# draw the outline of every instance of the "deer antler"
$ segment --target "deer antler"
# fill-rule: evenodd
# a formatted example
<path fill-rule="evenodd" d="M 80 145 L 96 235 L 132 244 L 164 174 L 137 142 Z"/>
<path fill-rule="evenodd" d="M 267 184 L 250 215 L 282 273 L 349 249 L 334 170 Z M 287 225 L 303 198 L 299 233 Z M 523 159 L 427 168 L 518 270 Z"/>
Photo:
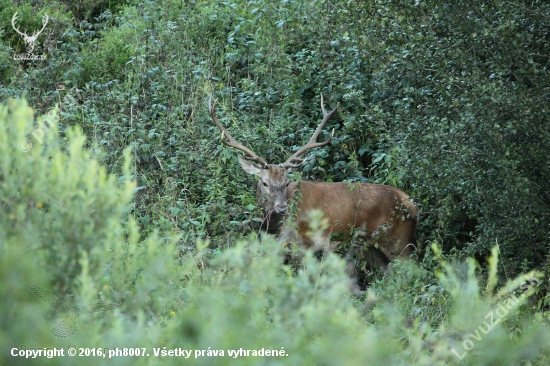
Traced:
<path fill-rule="evenodd" d="M 323 96 L 321 93 L 321 107 L 323 114 L 323 119 L 315 131 L 308 143 L 297 151 L 282 164 L 280 165 L 284 168 L 295 168 L 299 167 L 305 163 L 308 159 L 299 158 L 300 155 L 311 149 L 324 146 L 328 144 L 331 140 L 333 136 L 334 130 L 330 137 L 326 141 L 319 143 L 316 142 L 318 136 L 320 132 L 323 128 L 327 122 L 336 112 L 338 107 L 331 111 L 327 113 L 326 109 L 325 109 Z"/>
<path fill-rule="evenodd" d="M 35 42 L 39 36 L 45 28 L 48 22 L 49 18 L 47 14 L 44 15 L 42 19 L 43 27 L 39 31 L 35 31 L 31 36 L 27 35 L 26 32 L 20 32 L 18 28 L 17 28 L 15 24 L 17 20 L 17 10 L 12 18 L 12 22 L 11 23 L 13 28 L 17 33 L 23 37 L 25 43 L 29 54 L 33 52 L 35 46 Z"/>
<path fill-rule="evenodd" d="M 16 20 L 17 22 L 17 17 L 18 11 L 16 11 L 12 18 L 11 23 L 14 30 L 20 35 L 24 37 L 28 36 L 26 35 L 28 34 L 20 32 L 15 25 Z"/>
<path fill-rule="evenodd" d="M 220 122 L 217 118 L 215 112 L 216 100 L 212 105 L 212 99 L 210 96 L 208 104 L 209 113 L 211 117 L 223 134 L 229 141 L 222 139 L 222 142 L 227 146 L 235 148 L 244 152 L 249 155 L 244 158 L 249 161 L 253 161 L 257 162 L 261 164 L 262 168 L 266 168 L 268 164 L 266 161 L 257 155 L 251 150 L 247 148 L 243 145 L 237 142 L 229 133 Z"/>
<path fill-rule="evenodd" d="M 49 20 L 49 16 L 46 14 L 45 13 L 42 20 L 43 26 L 41 30 L 34 33 L 34 34 L 32 35 L 37 36 L 42 33 L 42 32 L 45 28 Z"/>

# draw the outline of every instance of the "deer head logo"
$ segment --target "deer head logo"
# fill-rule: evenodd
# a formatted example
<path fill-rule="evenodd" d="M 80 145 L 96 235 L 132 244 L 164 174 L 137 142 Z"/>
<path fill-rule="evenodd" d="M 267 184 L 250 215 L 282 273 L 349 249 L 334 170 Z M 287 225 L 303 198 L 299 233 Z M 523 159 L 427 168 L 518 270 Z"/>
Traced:
<path fill-rule="evenodd" d="M 27 50 L 27 54 L 30 54 L 34 51 L 35 43 L 38 37 L 42 32 L 45 28 L 48 22 L 49 18 L 45 13 L 42 19 L 43 26 L 41 30 L 34 32 L 31 36 L 27 35 L 26 31 L 22 32 L 16 27 L 17 15 L 18 11 L 13 15 L 11 23 L 13 28 L 17 33 L 23 37 Z"/>

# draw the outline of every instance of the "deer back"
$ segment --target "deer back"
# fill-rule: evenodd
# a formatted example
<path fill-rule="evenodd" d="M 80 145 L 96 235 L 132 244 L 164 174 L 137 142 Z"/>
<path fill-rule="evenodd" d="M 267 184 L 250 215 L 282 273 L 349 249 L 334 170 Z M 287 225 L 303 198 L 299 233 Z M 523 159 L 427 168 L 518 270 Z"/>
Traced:
<path fill-rule="evenodd" d="M 294 182 L 290 184 L 287 190 L 287 197 L 291 200 L 298 196 L 297 209 L 297 231 L 305 246 L 311 247 L 315 244 L 306 234 L 309 230 L 307 219 L 307 212 L 313 209 L 321 210 L 328 222 L 328 226 L 325 231 L 325 236 L 332 234 L 340 234 L 345 238 L 358 229 L 364 230 L 368 240 L 377 244 L 379 248 L 389 260 L 410 254 L 410 249 L 406 250 L 408 244 L 413 242 L 417 223 L 417 207 L 406 193 L 396 188 L 384 185 L 363 183 L 347 183 L 311 182 L 303 181 L 298 183 Z"/>

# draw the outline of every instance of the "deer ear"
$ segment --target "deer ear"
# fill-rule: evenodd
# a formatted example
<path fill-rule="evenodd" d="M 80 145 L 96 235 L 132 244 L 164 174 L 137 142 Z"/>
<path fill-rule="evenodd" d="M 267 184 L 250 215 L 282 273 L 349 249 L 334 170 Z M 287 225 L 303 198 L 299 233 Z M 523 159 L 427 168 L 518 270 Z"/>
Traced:
<path fill-rule="evenodd" d="M 262 166 L 249 161 L 244 158 L 239 156 L 238 158 L 241 166 L 245 172 L 259 176 L 260 176 L 263 171 L 263 170 Z"/>

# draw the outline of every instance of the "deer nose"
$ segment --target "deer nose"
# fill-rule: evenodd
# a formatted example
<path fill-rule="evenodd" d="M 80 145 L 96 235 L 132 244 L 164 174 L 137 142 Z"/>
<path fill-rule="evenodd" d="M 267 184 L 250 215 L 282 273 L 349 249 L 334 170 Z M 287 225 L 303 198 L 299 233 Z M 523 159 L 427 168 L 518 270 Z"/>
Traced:
<path fill-rule="evenodd" d="M 276 208 L 277 213 L 282 214 L 284 214 L 286 211 L 288 206 L 285 204 L 283 205 L 282 205 Z"/>

